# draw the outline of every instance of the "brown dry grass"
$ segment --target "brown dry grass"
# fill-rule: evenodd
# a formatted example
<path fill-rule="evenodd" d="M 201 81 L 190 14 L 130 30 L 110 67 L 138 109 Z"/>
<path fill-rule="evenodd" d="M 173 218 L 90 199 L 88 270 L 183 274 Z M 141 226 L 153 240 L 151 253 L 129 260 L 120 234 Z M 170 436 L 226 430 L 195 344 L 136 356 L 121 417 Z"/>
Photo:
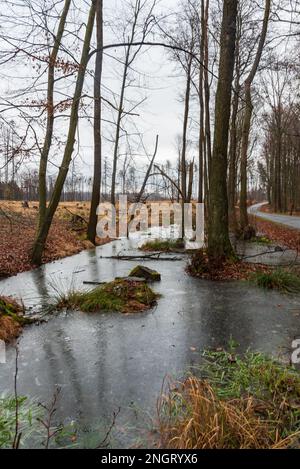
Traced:
<path fill-rule="evenodd" d="M 253 397 L 223 400 L 217 397 L 215 392 L 208 382 L 191 376 L 185 382 L 176 385 L 176 389 L 161 398 L 158 405 L 160 442 L 159 447 L 177 449 L 282 449 L 290 447 L 295 437 L 299 436 L 299 432 L 286 438 L 281 437 L 274 427 L 274 422 L 268 416 L 268 403 L 258 400 Z"/>
<path fill-rule="evenodd" d="M 21 325 L 12 318 L 8 316 L 3 315 L 0 315 L 0 340 L 3 340 L 4 342 L 8 342 L 15 338 L 17 338 L 20 334 L 22 330 L 22 329 Z"/>
<path fill-rule="evenodd" d="M 8 342 L 15 338 L 19 336 L 22 330 L 22 323 L 27 321 L 23 321 L 24 307 L 11 297 L 0 296 L 0 340 Z"/>

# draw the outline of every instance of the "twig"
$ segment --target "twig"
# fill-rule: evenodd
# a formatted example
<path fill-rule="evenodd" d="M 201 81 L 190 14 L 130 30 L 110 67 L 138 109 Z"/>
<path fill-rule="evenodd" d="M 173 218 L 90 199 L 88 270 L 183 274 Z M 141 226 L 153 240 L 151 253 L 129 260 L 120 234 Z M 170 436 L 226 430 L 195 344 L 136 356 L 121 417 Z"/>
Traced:
<path fill-rule="evenodd" d="M 19 402 L 17 389 L 18 369 L 18 363 L 19 351 L 18 346 L 17 344 L 16 349 L 15 367 L 14 384 L 15 407 L 15 433 L 12 448 L 15 449 L 19 449 L 20 441 L 21 437 L 21 433 L 19 433 Z"/>
<path fill-rule="evenodd" d="M 49 406 L 43 405 L 45 404 L 39 403 L 39 404 L 47 413 L 47 417 L 44 421 L 40 418 L 36 419 L 45 427 L 47 434 L 45 443 L 43 443 L 45 447 L 45 449 L 49 449 L 50 442 L 53 437 L 58 433 L 61 431 L 61 427 L 58 427 L 54 430 L 52 430 L 52 419 L 54 415 L 56 412 L 56 404 L 61 391 L 61 388 L 58 387 L 55 392 L 52 401 Z"/>
<path fill-rule="evenodd" d="M 119 415 L 121 408 L 119 407 L 117 412 L 114 412 L 113 415 L 113 419 L 111 424 L 106 434 L 104 439 L 101 442 L 96 448 L 97 449 L 104 448 L 108 446 L 108 444 L 106 443 L 111 433 L 113 428 L 115 425 L 117 416 Z"/>
<path fill-rule="evenodd" d="M 291 249 L 285 249 L 287 250 L 277 251 L 278 250 L 271 251 L 267 251 L 260 253 L 258 253 L 254 255 L 246 256 L 242 256 L 242 259 L 246 259 L 253 258 L 261 256 L 268 254 L 276 254 L 280 253 L 282 254 L 286 252 Z"/>

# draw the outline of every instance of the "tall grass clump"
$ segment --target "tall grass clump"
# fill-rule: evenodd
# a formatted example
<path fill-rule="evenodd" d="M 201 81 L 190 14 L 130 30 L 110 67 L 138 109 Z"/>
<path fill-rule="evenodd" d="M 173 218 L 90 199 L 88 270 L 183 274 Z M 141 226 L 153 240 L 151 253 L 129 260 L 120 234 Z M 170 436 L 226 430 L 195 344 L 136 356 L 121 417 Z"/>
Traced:
<path fill-rule="evenodd" d="M 21 442 L 21 446 L 25 445 L 28 439 L 33 439 L 36 432 L 37 424 L 37 418 L 41 416 L 41 411 L 36 403 L 31 402 L 25 397 L 19 397 L 17 398 L 9 396 L 2 396 L 0 399 L 0 449 L 6 449 L 12 447 L 15 435 L 16 421 L 16 402 L 18 405 L 18 430 L 22 435 Z"/>
<path fill-rule="evenodd" d="M 182 449 L 264 449 L 275 448 L 280 449 L 298 447 L 300 440 L 300 376 L 293 368 L 284 366 L 258 353 L 247 353 L 242 358 L 230 352 L 206 352 L 207 362 L 181 383 L 171 383 L 158 402 L 160 446 L 165 448 Z"/>
<path fill-rule="evenodd" d="M 276 269 L 270 272 L 262 272 L 258 271 L 250 275 L 250 281 L 259 287 L 266 289 L 273 289 L 288 293 L 300 293 L 300 277 L 296 274 L 292 272 L 282 269 Z"/>

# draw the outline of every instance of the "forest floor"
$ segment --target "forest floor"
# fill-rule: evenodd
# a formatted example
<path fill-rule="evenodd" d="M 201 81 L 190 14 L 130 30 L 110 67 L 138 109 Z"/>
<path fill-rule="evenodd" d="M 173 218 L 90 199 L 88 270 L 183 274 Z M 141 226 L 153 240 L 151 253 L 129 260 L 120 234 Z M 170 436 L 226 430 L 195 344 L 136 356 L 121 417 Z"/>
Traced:
<path fill-rule="evenodd" d="M 14 275 L 18 273 L 32 269 L 30 261 L 30 256 L 34 238 L 37 220 L 38 208 L 37 203 L 29 202 L 29 208 L 23 208 L 21 202 L 4 201 L 0 201 L 0 278 Z M 89 203 L 65 202 L 60 204 L 51 229 L 43 257 L 43 263 L 49 262 L 72 255 L 93 247 L 92 243 L 85 239 L 86 220 L 88 220 L 89 207 Z M 110 239 L 103 239 L 97 238 L 97 245 L 105 244 Z"/>
<path fill-rule="evenodd" d="M 22 202 L 6 201 L 0 201 L 0 278 L 11 276 L 31 269 L 30 256 L 34 238 L 37 220 L 38 206 L 37 202 L 29 202 L 29 208 L 22 207 Z M 90 206 L 89 202 L 62 202 L 59 206 L 52 226 L 43 257 L 43 264 L 81 252 L 94 246 L 85 238 L 86 224 L 88 219 Z M 250 214 L 250 222 L 256 227 L 257 232 L 264 235 L 272 241 L 290 249 L 300 250 L 300 231 L 272 221 L 262 219 Z M 97 245 L 108 243 L 109 239 L 97 238 Z"/>
<path fill-rule="evenodd" d="M 261 218 L 250 214 L 249 219 L 250 223 L 255 227 L 257 233 L 265 236 L 272 241 L 277 243 L 281 246 L 300 251 L 300 230 L 278 223 Z"/>

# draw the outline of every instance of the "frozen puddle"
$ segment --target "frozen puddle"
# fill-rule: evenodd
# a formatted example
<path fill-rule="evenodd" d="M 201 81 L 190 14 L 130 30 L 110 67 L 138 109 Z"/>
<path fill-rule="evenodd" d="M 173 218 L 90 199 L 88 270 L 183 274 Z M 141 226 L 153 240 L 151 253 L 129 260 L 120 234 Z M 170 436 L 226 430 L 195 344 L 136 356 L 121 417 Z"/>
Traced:
<path fill-rule="evenodd" d="M 88 429 L 105 425 L 111 421 L 112 413 L 121 407 L 115 433 L 115 446 L 128 447 L 128 434 L 134 435 L 133 431 L 126 432 L 127 427 L 139 427 L 147 411 L 154 417 L 155 403 L 166 374 L 182 375 L 188 367 L 199 362 L 203 348 L 226 346 L 231 338 L 241 344 L 241 350 L 251 349 L 263 351 L 269 354 L 290 353 L 292 339 L 300 335 L 299 313 L 300 307 L 299 297 L 283 296 L 275 292 L 265 292 L 242 282 L 211 282 L 188 277 L 184 270 L 186 260 L 184 255 L 182 261 L 164 262 L 148 260 L 146 265 L 159 271 L 163 280 L 153 288 L 162 295 L 156 308 L 149 312 L 125 316 L 117 313 L 84 314 L 77 312 L 55 316 L 44 324 L 27 327 L 19 341 L 20 351 L 18 385 L 19 394 L 36 397 L 45 402 L 51 398 L 57 386 L 63 387 L 57 411 L 57 418 L 64 421 L 77 420 L 83 428 Z M 141 236 L 134 236 L 129 240 L 122 240 L 49 264 L 37 269 L 0 282 L 0 292 L 22 298 L 27 306 L 43 308 L 50 302 L 57 288 L 83 288 L 83 281 L 104 281 L 126 275 L 139 261 L 123 261 L 101 258 L 116 255 L 121 252 L 135 251 Z M 15 350 L 10 346 L 7 351 L 7 363 L 0 366 L 0 393 L 13 390 Z"/>

